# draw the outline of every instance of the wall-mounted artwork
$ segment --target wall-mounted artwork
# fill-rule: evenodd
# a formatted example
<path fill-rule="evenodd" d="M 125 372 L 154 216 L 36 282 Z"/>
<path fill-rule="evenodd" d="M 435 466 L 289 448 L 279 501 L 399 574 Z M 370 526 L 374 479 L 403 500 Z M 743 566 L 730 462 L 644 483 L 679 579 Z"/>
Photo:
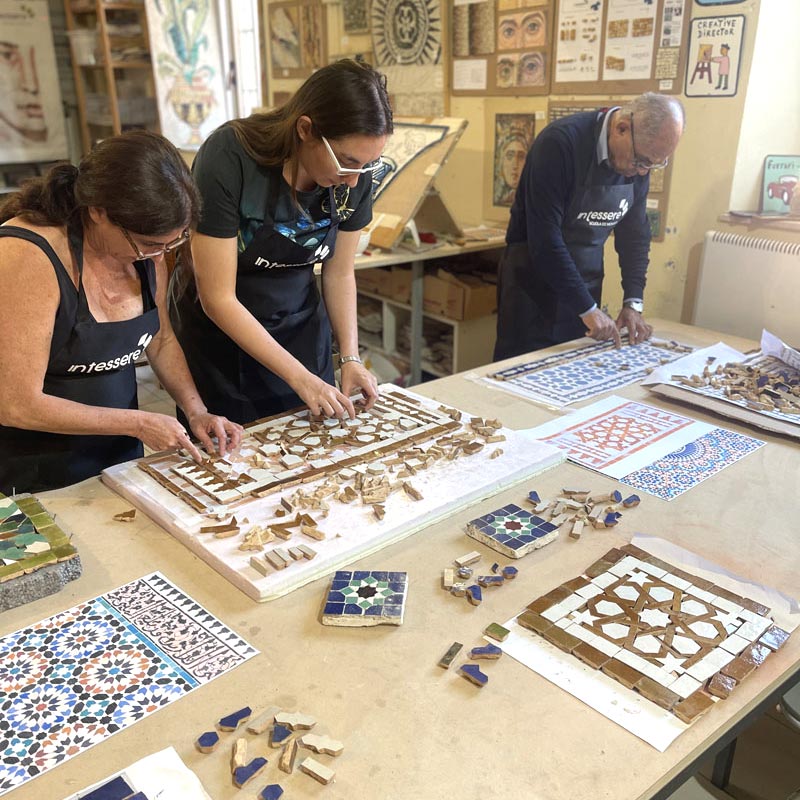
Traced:
<path fill-rule="evenodd" d="M 788 214 L 795 192 L 800 193 L 797 187 L 800 176 L 800 155 L 770 155 L 765 158 L 761 197 L 761 212 L 774 212 Z"/>
<path fill-rule="evenodd" d="M 179 148 L 196 150 L 208 134 L 230 117 L 226 104 L 223 68 L 215 6 L 208 0 L 180 0 L 176 2 L 161 0 L 146 0 L 150 46 L 153 60 L 161 130 L 164 136 Z"/>
<path fill-rule="evenodd" d="M 343 16 L 343 25 L 345 33 L 352 35 L 359 34 L 364 34 L 369 32 L 369 0 L 343 0 L 342 6 Z"/>
<path fill-rule="evenodd" d="M 314 71 L 327 63 L 325 18 L 322 6 L 319 2 L 283 2 L 268 5 L 268 47 L 273 75 L 282 78 L 306 78 Z"/>
<path fill-rule="evenodd" d="M 453 9 L 453 56 L 462 57 L 493 54 L 495 50 L 495 0 L 479 0 L 481 1 L 455 5 Z"/>
<path fill-rule="evenodd" d="M 405 65 L 438 64 L 441 58 L 442 32 L 442 21 L 439 0 L 373 0 L 371 16 L 373 43 L 378 65 Z"/>
<path fill-rule="evenodd" d="M 511 207 L 527 154 L 533 142 L 535 134 L 535 114 L 496 114 L 495 119 L 493 205 Z"/>
<path fill-rule="evenodd" d="M 741 61 L 745 15 L 731 15 L 731 16 L 695 18 L 691 21 L 689 49 L 686 70 L 685 94 L 689 97 L 732 97 L 737 93 L 739 69 Z"/>
<path fill-rule="evenodd" d="M 696 4 L 704 7 L 708 6 L 723 5 L 733 5 L 738 4 L 744 2 L 744 0 L 695 0 Z"/>
<path fill-rule="evenodd" d="M 0 0 L 0 17 L 2 24 L 0 47 L 0 164 L 54 160 L 67 158 L 68 153 L 63 110 L 59 87 L 57 68 L 48 9 L 47 0 L 31 0 L 20 2 L 14 0 Z"/>

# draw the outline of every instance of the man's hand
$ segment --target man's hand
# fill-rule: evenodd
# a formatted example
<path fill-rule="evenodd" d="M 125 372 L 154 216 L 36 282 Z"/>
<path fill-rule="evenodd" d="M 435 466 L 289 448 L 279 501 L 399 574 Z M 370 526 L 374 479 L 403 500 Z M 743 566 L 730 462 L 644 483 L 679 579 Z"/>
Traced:
<path fill-rule="evenodd" d="M 615 348 L 621 347 L 621 340 L 617 324 L 605 313 L 598 308 L 581 315 L 581 319 L 587 328 L 587 336 L 599 341 L 613 340 Z"/>
<path fill-rule="evenodd" d="M 616 327 L 620 330 L 626 327 L 629 337 L 629 344 L 634 345 L 643 342 L 651 337 L 654 328 L 646 322 L 641 314 L 628 306 L 624 306 L 621 311 L 616 321 Z"/>

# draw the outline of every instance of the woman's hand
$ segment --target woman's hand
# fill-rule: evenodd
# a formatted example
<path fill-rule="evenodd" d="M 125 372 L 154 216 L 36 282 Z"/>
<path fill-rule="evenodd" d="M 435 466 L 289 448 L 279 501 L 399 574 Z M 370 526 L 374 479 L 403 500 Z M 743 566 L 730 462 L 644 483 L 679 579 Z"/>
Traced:
<path fill-rule="evenodd" d="M 343 418 L 345 415 L 355 419 L 355 409 L 350 397 L 304 368 L 298 379 L 287 382 L 307 406 L 313 415 Z"/>
<path fill-rule="evenodd" d="M 209 453 L 218 450 L 220 456 L 225 456 L 227 452 L 234 450 L 239 446 L 243 432 L 242 426 L 229 420 L 225 417 L 212 414 L 207 411 L 193 414 L 187 417 L 192 431 L 197 438 Z M 212 436 L 217 438 L 217 448 L 213 445 Z"/>
<path fill-rule="evenodd" d="M 188 433 L 181 423 L 174 417 L 162 414 L 149 412 L 137 412 L 139 416 L 136 437 L 142 441 L 147 447 L 157 452 L 173 448 L 182 448 L 188 451 L 192 458 L 198 463 L 203 460 L 202 454 L 191 441 Z"/>
<path fill-rule="evenodd" d="M 341 379 L 342 393 L 349 397 L 356 391 L 360 389 L 364 402 L 364 407 L 369 410 L 376 401 L 379 395 L 376 377 L 359 361 L 349 361 L 341 364 Z"/>

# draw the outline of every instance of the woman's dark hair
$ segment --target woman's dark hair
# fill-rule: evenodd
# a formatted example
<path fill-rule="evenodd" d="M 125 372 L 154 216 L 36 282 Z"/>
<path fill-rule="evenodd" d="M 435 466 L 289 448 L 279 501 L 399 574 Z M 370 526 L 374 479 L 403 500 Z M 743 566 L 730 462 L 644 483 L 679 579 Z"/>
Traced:
<path fill-rule="evenodd" d="M 300 141 L 297 131 L 297 120 L 304 115 L 312 119 L 314 135 L 334 139 L 355 134 L 374 136 L 390 135 L 393 131 L 392 112 L 386 87 L 386 77 L 369 66 L 349 59 L 343 59 L 320 69 L 307 79 L 288 102 L 274 110 L 229 122 L 241 145 L 258 164 L 269 167 L 279 166 L 290 160 L 294 185 L 298 168 L 297 153 Z"/>
<path fill-rule="evenodd" d="M 88 207 L 104 208 L 110 221 L 134 233 L 147 236 L 159 236 L 177 229 L 194 227 L 199 219 L 200 197 L 188 168 L 176 148 L 162 136 L 148 131 L 136 130 L 102 140 L 81 161 L 79 166 L 60 164 L 51 168 L 45 176 L 26 181 L 19 191 L 0 204 L 0 223 L 17 216 L 37 225 L 64 226 L 79 213 L 85 225 L 88 220 Z"/>

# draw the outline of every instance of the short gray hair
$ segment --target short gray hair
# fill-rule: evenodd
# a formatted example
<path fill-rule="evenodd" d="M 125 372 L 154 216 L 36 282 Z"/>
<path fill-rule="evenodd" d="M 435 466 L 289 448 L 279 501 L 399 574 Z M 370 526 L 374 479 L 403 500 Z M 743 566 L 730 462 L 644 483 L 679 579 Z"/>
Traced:
<path fill-rule="evenodd" d="M 667 131 L 680 134 L 685 128 L 685 112 L 682 104 L 677 97 L 650 92 L 639 96 L 621 107 L 620 114 L 627 116 L 636 115 L 636 137 L 651 143 L 659 138 Z"/>

